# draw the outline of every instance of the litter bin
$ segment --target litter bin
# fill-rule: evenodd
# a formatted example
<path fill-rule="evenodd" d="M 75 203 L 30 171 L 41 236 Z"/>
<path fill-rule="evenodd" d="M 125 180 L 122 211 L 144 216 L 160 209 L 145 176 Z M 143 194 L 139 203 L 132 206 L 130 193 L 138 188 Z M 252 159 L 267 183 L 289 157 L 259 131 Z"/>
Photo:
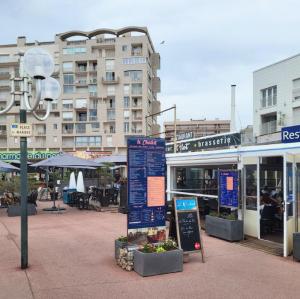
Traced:
<path fill-rule="evenodd" d="M 75 190 L 77 189 L 71 189 L 67 188 L 63 190 L 63 200 L 64 204 L 69 204 L 70 202 L 70 194 L 77 191 Z"/>

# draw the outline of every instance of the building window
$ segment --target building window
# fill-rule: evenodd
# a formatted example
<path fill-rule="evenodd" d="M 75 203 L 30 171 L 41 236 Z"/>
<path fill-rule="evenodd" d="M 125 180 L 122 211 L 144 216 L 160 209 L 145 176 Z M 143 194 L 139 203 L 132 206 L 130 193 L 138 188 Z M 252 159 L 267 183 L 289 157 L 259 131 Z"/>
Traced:
<path fill-rule="evenodd" d="M 75 107 L 78 109 L 87 108 L 87 99 L 76 99 L 75 103 Z"/>
<path fill-rule="evenodd" d="M 97 109 L 98 105 L 98 101 L 95 99 L 90 99 L 89 103 L 90 105 L 90 109 Z"/>
<path fill-rule="evenodd" d="M 82 54 L 87 52 L 87 49 L 82 47 L 72 47 L 68 48 L 63 48 L 63 54 L 66 55 Z"/>
<path fill-rule="evenodd" d="M 91 128 L 93 132 L 98 131 L 99 131 L 100 127 L 100 123 L 98 122 L 94 122 L 96 123 L 91 123 Z"/>
<path fill-rule="evenodd" d="M 91 96 L 97 96 L 97 85 L 89 85 L 88 89 L 90 97 Z"/>
<path fill-rule="evenodd" d="M 122 45 L 122 50 L 123 52 L 127 51 L 128 47 L 127 45 Z"/>
<path fill-rule="evenodd" d="M 0 62 L 8 62 L 9 60 L 9 55 L 0 55 Z"/>
<path fill-rule="evenodd" d="M 81 133 L 79 134 L 86 133 L 86 124 L 82 123 L 81 125 L 81 123 L 77 123 L 76 126 L 76 133 Z"/>
<path fill-rule="evenodd" d="M 115 86 L 107 86 L 107 94 L 108 96 L 115 95 Z"/>
<path fill-rule="evenodd" d="M 73 112 L 64 112 L 62 113 L 63 119 L 64 120 L 73 120 Z"/>
<path fill-rule="evenodd" d="M 112 136 L 108 136 L 106 137 L 107 145 L 108 147 L 112 147 L 113 146 L 112 141 Z"/>
<path fill-rule="evenodd" d="M 124 95 L 129 95 L 130 87 L 130 85 L 129 84 L 125 84 L 124 87 Z"/>
<path fill-rule="evenodd" d="M 115 120 L 115 110 L 114 109 L 110 109 L 108 110 L 107 111 L 107 119 L 110 120 Z"/>
<path fill-rule="evenodd" d="M 63 92 L 67 94 L 70 94 L 75 92 L 75 86 L 73 85 L 64 85 L 63 88 Z"/>
<path fill-rule="evenodd" d="M 277 86 L 271 86 L 273 87 L 266 88 L 261 90 L 261 107 L 264 108 L 274 106 L 277 104 Z"/>
<path fill-rule="evenodd" d="M 124 119 L 127 120 L 129 119 L 130 115 L 130 111 L 128 110 L 124 110 Z"/>
<path fill-rule="evenodd" d="M 93 110 L 89 110 L 89 121 L 97 121 L 97 110 L 95 109 L 91 109 Z"/>
<path fill-rule="evenodd" d="M 114 125 L 110 125 L 109 130 L 110 133 L 115 133 L 115 126 Z"/>
<path fill-rule="evenodd" d="M 63 102 L 62 103 L 63 109 L 73 109 L 73 100 L 71 99 L 65 99 L 61 101 Z"/>
<path fill-rule="evenodd" d="M 73 132 L 74 125 L 72 124 L 63 124 L 62 127 L 62 133 L 65 134 L 72 134 Z"/>
<path fill-rule="evenodd" d="M 69 85 L 75 84 L 74 83 L 74 74 L 64 74 L 63 76 L 64 80 L 64 84 Z"/>
<path fill-rule="evenodd" d="M 53 124 L 53 129 L 56 130 L 58 129 L 58 125 L 57 124 Z"/>
<path fill-rule="evenodd" d="M 140 83 L 135 83 L 131 85 L 132 87 L 131 93 L 134 95 L 138 95 L 142 94 L 142 84 Z"/>
<path fill-rule="evenodd" d="M 115 72 L 106 72 L 106 78 L 105 76 L 106 81 L 114 81 L 115 79 Z"/>
<path fill-rule="evenodd" d="M 129 108 L 130 104 L 130 98 L 127 96 L 126 96 L 123 98 L 124 102 L 124 108 Z"/>
<path fill-rule="evenodd" d="M 269 134 L 273 133 L 277 131 L 277 116 L 276 114 L 272 114 L 270 115 L 262 115 L 261 118 L 261 134 Z"/>
<path fill-rule="evenodd" d="M 126 70 L 128 71 L 124 71 L 124 76 L 126 77 L 130 77 L 131 81 L 141 81 L 142 79 L 142 71 L 140 70 Z"/>
<path fill-rule="evenodd" d="M 105 61 L 105 65 L 106 71 L 112 71 L 114 70 L 114 66 L 115 60 L 113 59 L 106 59 Z"/>
<path fill-rule="evenodd" d="M 132 57 L 128 58 L 123 58 L 122 63 L 123 64 L 127 65 L 136 64 L 145 64 L 146 62 L 146 58 L 144 57 Z"/>
<path fill-rule="evenodd" d="M 124 133 L 128 133 L 129 131 L 129 122 L 124 122 Z"/>
<path fill-rule="evenodd" d="M 73 69 L 73 63 L 71 62 L 63 62 L 63 71 L 72 71 Z"/>
<path fill-rule="evenodd" d="M 141 56 L 142 54 L 142 44 L 132 44 L 131 47 L 131 55 L 134 56 Z"/>

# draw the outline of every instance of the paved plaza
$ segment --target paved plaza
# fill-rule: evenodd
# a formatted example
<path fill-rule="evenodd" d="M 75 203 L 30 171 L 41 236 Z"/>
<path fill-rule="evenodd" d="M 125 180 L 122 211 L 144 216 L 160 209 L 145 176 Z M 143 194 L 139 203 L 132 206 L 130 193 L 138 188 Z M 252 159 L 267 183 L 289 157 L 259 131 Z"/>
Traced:
<path fill-rule="evenodd" d="M 20 221 L 18 217 L 8 218 L 3 208 L 0 212 L 0 299 L 30 298 L 162 298 L 299 298 L 299 290 L 300 264 L 287 259 L 271 255 L 232 243 L 205 236 L 203 231 L 206 263 L 202 264 L 200 255 L 196 254 L 190 256 L 190 262 L 184 264 L 184 272 L 144 278 L 133 272 L 126 272 L 117 266 L 114 259 L 114 239 L 121 235 L 126 233 L 126 215 L 108 212 L 82 211 L 68 207 L 66 212 L 59 214 L 52 214 L 39 211 L 38 215 L 29 217 L 29 269 L 25 271 L 19 270 L 20 252 L 19 246 Z M 39 208 L 52 205 L 50 203 L 39 203 Z"/>

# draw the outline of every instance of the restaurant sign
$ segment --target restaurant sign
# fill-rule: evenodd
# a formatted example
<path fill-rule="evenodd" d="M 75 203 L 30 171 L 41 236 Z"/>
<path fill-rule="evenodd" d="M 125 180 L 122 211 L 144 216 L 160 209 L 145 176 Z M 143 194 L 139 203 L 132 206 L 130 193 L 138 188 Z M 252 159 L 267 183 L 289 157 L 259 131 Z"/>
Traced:
<path fill-rule="evenodd" d="M 47 151 L 28 151 L 27 156 L 28 160 L 41 160 L 46 159 L 57 155 L 61 152 Z M 14 151 L 15 152 L 9 151 L 2 151 L 4 152 L 0 152 L 0 160 L 7 161 L 21 160 L 20 159 L 20 152 Z"/>
<path fill-rule="evenodd" d="M 283 127 L 281 130 L 281 139 L 282 143 L 287 143 L 300 142 L 300 125 L 296 125 L 296 126 Z"/>
<path fill-rule="evenodd" d="M 204 137 L 187 141 L 178 142 L 176 145 L 176 152 L 178 153 L 188 152 L 192 152 L 215 148 L 234 146 L 240 145 L 241 143 L 241 134 L 239 133 L 231 133 L 233 134 L 228 134 L 212 136 Z M 174 144 L 170 143 L 166 145 L 166 153 L 173 153 L 174 151 Z"/>

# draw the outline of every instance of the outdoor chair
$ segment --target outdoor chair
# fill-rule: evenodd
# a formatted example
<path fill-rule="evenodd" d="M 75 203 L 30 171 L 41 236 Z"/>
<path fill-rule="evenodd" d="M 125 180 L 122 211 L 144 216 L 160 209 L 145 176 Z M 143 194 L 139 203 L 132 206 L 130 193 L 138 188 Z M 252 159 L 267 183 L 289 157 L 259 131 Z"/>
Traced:
<path fill-rule="evenodd" d="M 89 194 L 80 192 L 78 192 L 77 197 L 77 207 L 80 209 L 89 209 Z"/>

